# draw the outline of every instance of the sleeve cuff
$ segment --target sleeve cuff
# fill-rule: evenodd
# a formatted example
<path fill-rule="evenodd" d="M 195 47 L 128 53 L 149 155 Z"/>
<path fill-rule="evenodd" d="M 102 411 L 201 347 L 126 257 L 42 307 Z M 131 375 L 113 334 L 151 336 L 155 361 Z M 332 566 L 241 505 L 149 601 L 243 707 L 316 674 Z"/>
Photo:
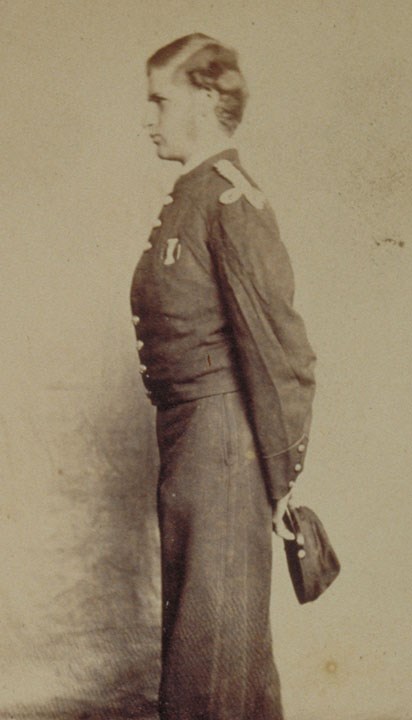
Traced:
<path fill-rule="evenodd" d="M 303 471 L 308 442 L 308 436 L 304 435 L 292 446 L 282 452 L 272 456 L 264 456 L 263 461 L 267 475 L 269 499 L 274 502 L 287 495 L 294 486 L 299 475 Z"/>

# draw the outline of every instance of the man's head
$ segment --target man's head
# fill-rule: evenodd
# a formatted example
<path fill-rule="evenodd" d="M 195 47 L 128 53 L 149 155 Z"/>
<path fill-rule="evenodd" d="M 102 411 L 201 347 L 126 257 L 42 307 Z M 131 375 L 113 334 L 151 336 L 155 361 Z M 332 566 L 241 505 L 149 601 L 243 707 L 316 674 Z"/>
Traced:
<path fill-rule="evenodd" d="M 239 69 L 236 52 L 204 34 L 196 33 L 179 39 L 159 50 L 149 58 L 147 65 L 150 111 L 147 122 L 151 136 L 157 147 L 159 158 L 185 162 L 206 137 L 220 134 L 228 136 L 232 135 L 241 120 L 247 97 L 246 83 Z"/>

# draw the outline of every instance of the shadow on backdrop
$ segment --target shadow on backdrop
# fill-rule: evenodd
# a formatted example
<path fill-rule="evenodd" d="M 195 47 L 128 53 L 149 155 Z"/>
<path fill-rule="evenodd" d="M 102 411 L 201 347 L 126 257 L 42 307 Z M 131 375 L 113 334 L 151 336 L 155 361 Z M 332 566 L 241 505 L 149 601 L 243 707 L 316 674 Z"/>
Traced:
<path fill-rule="evenodd" d="M 83 570 L 71 579 L 69 588 L 50 598 L 45 613 L 51 632 L 46 641 L 37 647 L 32 661 L 52 666 L 54 673 L 65 677 L 64 687 L 70 686 L 72 691 L 53 698 L 43 706 L 23 705 L 0 712 L 2 718 L 78 720 L 96 720 L 124 718 L 155 718 L 159 671 L 160 629 L 158 545 L 156 507 L 157 457 L 152 408 L 134 392 L 136 380 L 131 370 L 96 410 L 93 397 L 91 401 L 92 411 L 84 413 L 77 426 L 81 436 L 81 446 L 87 454 L 81 469 L 79 457 L 59 468 L 59 491 L 67 501 L 67 507 L 83 508 L 83 527 L 73 527 L 72 542 L 53 551 L 61 553 L 61 568 L 70 572 L 71 561 Z M 61 453 L 62 466 L 65 453 Z"/>

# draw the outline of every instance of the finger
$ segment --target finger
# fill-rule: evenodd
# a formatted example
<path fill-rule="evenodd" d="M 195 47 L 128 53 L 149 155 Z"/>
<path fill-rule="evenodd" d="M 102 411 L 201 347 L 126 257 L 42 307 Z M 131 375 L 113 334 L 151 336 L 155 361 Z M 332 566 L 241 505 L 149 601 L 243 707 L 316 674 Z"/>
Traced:
<path fill-rule="evenodd" d="M 281 500 L 278 500 L 276 505 L 273 511 L 272 515 L 274 520 L 280 519 L 284 516 L 285 512 L 286 512 L 288 503 L 286 498 L 282 498 Z"/>
<path fill-rule="evenodd" d="M 295 535 L 288 529 L 283 521 L 273 521 L 273 529 L 278 536 L 285 540 L 289 540 L 290 541 L 295 540 Z"/>
<path fill-rule="evenodd" d="M 292 496 L 293 490 L 293 488 L 287 493 L 288 494 L 277 500 L 274 509 L 274 513 L 277 513 L 282 516 L 284 514 Z"/>
<path fill-rule="evenodd" d="M 272 518 L 275 523 L 282 521 L 282 520 L 287 513 L 288 508 L 290 504 L 289 496 L 286 498 L 282 498 L 282 500 L 278 502 L 272 513 Z"/>
<path fill-rule="evenodd" d="M 297 507 L 297 504 L 293 496 L 291 496 L 288 503 L 289 507 L 293 509 Z"/>
<path fill-rule="evenodd" d="M 278 526 L 274 526 L 274 530 L 276 535 L 282 539 L 288 541 L 293 541 L 295 540 L 295 536 L 290 531 L 285 528 L 282 528 Z"/>

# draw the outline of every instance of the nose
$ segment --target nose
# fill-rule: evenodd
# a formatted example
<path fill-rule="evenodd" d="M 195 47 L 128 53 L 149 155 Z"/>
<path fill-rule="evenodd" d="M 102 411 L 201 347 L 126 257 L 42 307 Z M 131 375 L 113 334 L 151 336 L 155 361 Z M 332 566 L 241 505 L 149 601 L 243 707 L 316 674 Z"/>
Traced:
<path fill-rule="evenodd" d="M 143 114 L 143 119 L 142 124 L 144 129 L 151 129 L 156 123 L 157 118 L 156 113 L 156 108 L 154 103 L 149 102 L 146 106 L 145 110 Z"/>

